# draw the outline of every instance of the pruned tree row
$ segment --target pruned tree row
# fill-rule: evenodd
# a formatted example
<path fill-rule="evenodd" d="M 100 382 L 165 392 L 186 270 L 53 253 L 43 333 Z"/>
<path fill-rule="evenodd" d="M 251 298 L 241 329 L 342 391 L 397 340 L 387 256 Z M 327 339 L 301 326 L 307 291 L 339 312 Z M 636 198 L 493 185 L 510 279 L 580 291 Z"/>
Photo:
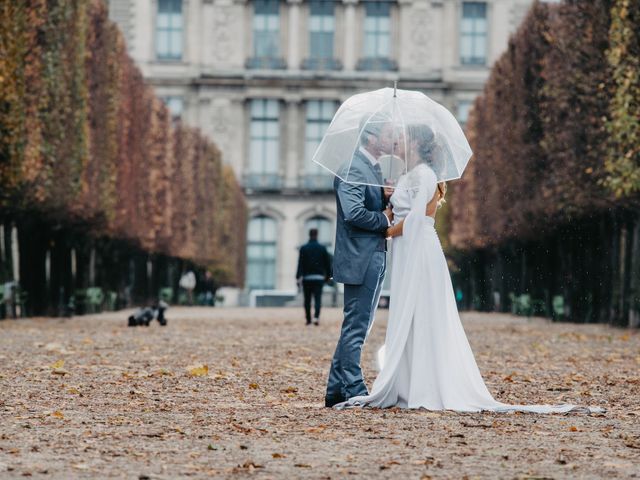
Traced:
<path fill-rule="evenodd" d="M 179 124 L 145 81 L 127 53 L 123 35 L 109 19 L 103 1 L 59 0 L 30 0 L 0 3 L 0 222 L 2 226 L 0 280 L 11 279 L 13 270 L 11 230 L 17 228 L 20 246 L 20 282 L 34 293 L 52 286 L 51 260 L 54 240 L 44 232 L 62 231 L 83 241 L 67 247 L 80 251 L 85 242 L 115 241 L 132 251 L 181 260 L 214 271 L 218 283 L 241 285 L 244 277 L 246 203 L 232 171 L 222 163 L 220 151 L 198 131 Z M 39 229 L 47 238 L 40 242 L 30 236 Z M 67 282 L 65 297 L 76 287 Z M 69 269 L 66 259 L 56 268 Z M 40 278 L 45 266 L 48 261 L 46 278 Z M 74 260 L 75 271 L 84 268 Z"/>
<path fill-rule="evenodd" d="M 510 40 L 507 51 L 496 61 L 482 95 L 476 101 L 467 127 L 474 154 L 464 178 L 452 187 L 450 240 L 461 272 L 459 283 L 467 307 L 509 310 L 526 294 L 543 314 L 554 314 L 578 321 L 603 321 L 626 325 L 640 322 L 640 3 L 633 0 L 599 0 L 591 2 L 569 0 L 559 4 L 535 2 L 524 22 Z"/>

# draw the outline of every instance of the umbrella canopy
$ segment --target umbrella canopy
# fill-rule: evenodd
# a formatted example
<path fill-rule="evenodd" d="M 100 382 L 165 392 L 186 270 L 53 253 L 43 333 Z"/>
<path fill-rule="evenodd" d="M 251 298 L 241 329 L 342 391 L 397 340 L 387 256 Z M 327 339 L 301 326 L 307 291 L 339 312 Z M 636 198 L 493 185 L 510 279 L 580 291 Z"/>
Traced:
<path fill-rule="evenodd" d="M 460 178 L 472 154 L 469 144 L 456 118 L 444 107 L 420 92 L 390 88 L 382 89 L 355 95 L 346 100 L 337 111 L 312 160 L 346 182 L 385 186 L 395 186 L 400 178 L 417 165 L 425 163 L 433 169 L 439 181 L 445 181 Z M 350 175 L 354 155 L 361 155 L 380 165 L 382 175 L 378 182 L 363 182 L 361 176 Z"/>

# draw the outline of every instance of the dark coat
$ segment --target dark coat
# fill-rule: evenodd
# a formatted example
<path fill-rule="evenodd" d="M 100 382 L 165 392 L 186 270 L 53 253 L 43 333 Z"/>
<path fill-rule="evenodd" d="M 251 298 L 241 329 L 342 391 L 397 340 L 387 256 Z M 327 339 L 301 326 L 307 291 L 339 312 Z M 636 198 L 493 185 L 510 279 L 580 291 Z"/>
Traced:
<path fill-rule="evenodd" d="M 330 256 L 326 248 L 316 240 L 311 240 L 300 248 L 296 278 L 301 278 L 308 275 L 320 275 L 327 279 L 331 278 L 331 263 Z"/>

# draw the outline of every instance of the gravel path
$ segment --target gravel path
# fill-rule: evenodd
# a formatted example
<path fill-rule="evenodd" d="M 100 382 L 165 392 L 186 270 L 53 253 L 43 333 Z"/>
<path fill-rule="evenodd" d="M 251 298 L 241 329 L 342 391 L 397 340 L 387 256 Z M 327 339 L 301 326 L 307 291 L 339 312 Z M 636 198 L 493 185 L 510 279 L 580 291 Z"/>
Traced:
<path fill-rule="evenodd" d="M 63 319 L 0 320 L 0 478 L 31 476 L 41 478 L 208 478 L 395 478 L 640 478 L 640 332 L 595 325 L 556 324 L 501 315 L 471 313 L 463 315 L 465 329 L 488 387 L 497 399 L 511 403 L 573 403 L 605 406 L 607 413 L 590 415 L 480 414 L 396 410 L 351 410 L 338 412 L 322 407 L 326 375 L 340 327 L 341 311 L 327 309 L 320 327 L 305 327 L 301 310 L 294 309 L 232 309 L 170 308 L 168 327 L 126 328 L 127 312 Z M 386 311 L 381 311 L 362 358 L 369 385 L 375 376 L 374 354 L 384 337 Z"/>

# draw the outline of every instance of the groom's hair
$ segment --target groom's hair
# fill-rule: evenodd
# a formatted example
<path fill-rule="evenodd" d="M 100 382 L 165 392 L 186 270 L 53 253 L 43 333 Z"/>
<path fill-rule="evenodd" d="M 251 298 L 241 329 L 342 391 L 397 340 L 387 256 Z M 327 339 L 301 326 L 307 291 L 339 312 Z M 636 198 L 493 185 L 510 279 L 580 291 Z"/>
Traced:
<path fill-rule="evenodd" d="M 318 235 L 318 229 L 314 228 L 313 228 L 309 230 L 309 235 L 310 239 L 317 239 Z"/>
<path fill-rule="evenodd" d="M 359 127 L 360 143 L 364 148 L 369 144 L 369 134 L 377 138 L 379 137 L 383 128 L 391 120 L 381 113 L 375 113 L 373 114 L 365 114 L 361 119 Z"/>

